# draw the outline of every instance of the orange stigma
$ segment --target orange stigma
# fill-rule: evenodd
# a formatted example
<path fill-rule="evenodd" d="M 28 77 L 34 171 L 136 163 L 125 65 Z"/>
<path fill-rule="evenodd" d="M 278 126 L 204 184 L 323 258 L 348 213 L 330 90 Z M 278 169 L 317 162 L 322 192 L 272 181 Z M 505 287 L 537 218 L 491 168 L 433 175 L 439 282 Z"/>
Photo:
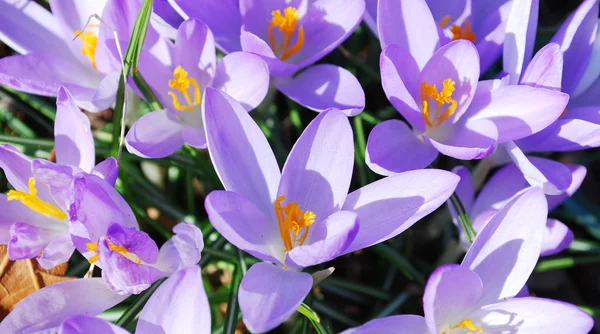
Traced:
<path fill-rule="evenodd" d="M 293 7 L 287 7 L 284 10 L 283 16 L 280 10 L 274 10 L 272 13 L 272 18 L 268 30 L 269 44 L 274 53 L 282 60 L 284 61 L 302 49 L 304 42 L 304 31 L 301 25 L 298 28 L 299 15 L 298 10 Z M 274 28 L 277 28 L 283 35 L 278 48 L 276 44 L 274 32 Z M 290 47 L 292 37 L 296 30 L 298 31 L 297 41 L 294 45 Z"/>
<path fill-rule="evenodd" d="M 455 90 L 455 82 L 448 78 L 443 81 L 443 87 L 440 93 L 435 84 L 431 85 L 426 82 L 421 83 L 421 88 L 422 112 L 426 125 L 431 128 L 437 127 L 454 114 L 458 105 L 456 100 L 452 98 L 452 96 Z M 432 103 L 436 103 L 435 111 L 432 115 Z"/>
<path fill-rule="evenodd" d="M 291 251 L 294 247 L 303 245 L 308 235 L 310 226 L 315 222 L 316 214 L 311 211 L 302 211 L 296 202 L 290 202 L 283 206 L 280 204 L 285 200 L 285 196 L 279 196 L 275 202 L 274 207 L 282 240 L 285 247 L 285 252 Z"/>
<path fill-rule="evenodd" d="M 452 40 L 464 39 L 470 41 L 474 43 L 476 41 L 476 37 L 475 33 L 471 29 L 471 22 L 468 20 L 464 20 L 464 28 L 457 24 L 453 24 L 449 29 L 452 34 Z M 440 27 L 445 28 L 451 20 L 451 16 L 445 16 L 440 22 Z"/>

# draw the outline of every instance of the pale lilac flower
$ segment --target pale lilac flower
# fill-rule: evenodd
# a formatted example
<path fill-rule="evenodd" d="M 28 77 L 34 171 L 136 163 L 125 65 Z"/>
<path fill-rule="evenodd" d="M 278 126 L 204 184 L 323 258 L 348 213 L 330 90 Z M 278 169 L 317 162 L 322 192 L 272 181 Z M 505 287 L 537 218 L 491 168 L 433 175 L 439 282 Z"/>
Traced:
<path fill-rule="evenodd" d="M 554 300 L 534 297 L 524 297 L 514 298 L 521 290 L 535 267 L 542 244 L 542 235 L 541 230 L 546 222 L 547 208 L 543 192 L 536 188 L 531 188 L 520 193 L 495 214 L 477 237 L 465 257 L 461 265 L 446 265 L 439 268 L 431 275 L 427 283 L 423 297 L 424 317 L 412 315 L 402 315 L 374 320 L 360 327 L 345 331 L 343 334 L 384 333 L 409 333 L 413 334 L 442 333 L 561 333 L 586 334 L 592 329 L 594 322 L 589 315 L 574 305 Z"/>
<path fill-rule="evenodd" d="M 333 109 L 320 114 L 307 127 L 294 146 L 281 173 L 273 153 L 262 131 L 239 103 L 217 90 L 206 89 L 204 118 L 208 147 L 212 161 L 226 191 L 213 191 L 206 197 L 205 205 L 211 224 L 232 244 L 266 262 L 252 265 L 240 284 L 239 301 L 245 324 L 252 332 L 264 332 L 278 326 L 294 312 L 310 290 L 313 282 L 311 275 L 300 271 L 304 268 L 328 261 L 336 257 L 386 240 L 397 235 L 434 210 L 453 193 L 458 178 L 442 170 L 422 170 L 403 173 L 380 180 L 348 194 L 354 159 L 354 149 L 352 131 L 348 120 L 341 111 Z"/>
<path fill-rule="evenodd" d="M 266 65 L 258 56 L 243 52 L 230 53 L 217 62 L 213 35 L 205 24 L 195 19 L 190 19 L 181 24 L 174 43 L 164 39 L 164 49 L 143 52 L 140 61 L 139 70 L 151 87 L 161 103 L 167 109 L 151 112 L 141 117 L 132 127 L 127 134 L 126 143 L 129 151 L 139 156 L 157 158 L 168 156 L 180 149 L 185 143 L 198 148 L 205 148 L 206 142 L 202 120 L 203 97 L 206 89 L 212 87 L 223 91 L 241 103 L 248 112 L 258 106 L 265 96 L 269 87 L 269 73 Z"/>

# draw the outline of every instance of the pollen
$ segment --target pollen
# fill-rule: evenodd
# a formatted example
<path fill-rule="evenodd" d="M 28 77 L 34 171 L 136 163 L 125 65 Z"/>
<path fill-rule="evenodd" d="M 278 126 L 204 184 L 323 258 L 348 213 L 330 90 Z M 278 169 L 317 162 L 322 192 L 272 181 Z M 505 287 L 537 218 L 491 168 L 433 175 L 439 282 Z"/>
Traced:
<path fill-rule="evenodd" d="M 96 69 L 96 64 L 95 53 L 97 45 L 98 38 L 95 32 L 84 32 L 80 30 L 76 30 L 75 35 L 76 39 L 78 37 L 82 40 L 83 44 L 81 51 L 83 55 L 87 56 L 93 68 Z"/>
<path fill-rule="evenodd" d="M 285 196 L 279 196 L 275 202 L 274 207 L 277 219 L 281 237 L 285 247 L 285 252 L 291 251 L 294 247 L 303 245 L 308 235 L 310 227 L 315 221 L 317 215 L 311 211 L 302 211 L 296 202 L 289 202 L 284 207 L 281 203 L 285 200 Z"/>
<path fill-rule="evenodd" d="M 28 187 L 29 193 L 21 191 L 11 190 L 7 193 L 7 200 L 10 201 L 15 200 L 19 201 L 26 206 L 35 211 L 42 214 L 56 218 L 60 221 L 64 221 L 67 216 L 67 214 L 60 209 L 56 207 L 51 204 L 44 201 L 37 197 L 37 192 L 35 179 L 32 176 L 28 181 Z"/>
<path fill-rule="evenodd" d="M 272 18 L 268 30 L 269 43 L 272 50 L 280 59 L 284 61 L 288 59 L 299 51 L 300 51 L 304 44 L 304 30 L 302 25 L 298 26 L 299 18 L 299 13 L 297 9 L 293 7 L 286 7 L 282 15 L 281 10 L 274 10 L 272 13 Z M 279 44 L 277 47 L 274 29 L 277 28 L 283 35 Z M 290 46 L 293 35 L 297 30 L 297 38 L 296 43 L 292 46 Z"/>
<path fill-rule="evenodd" d="M 452 329 L 462 329 L 463 331 L 467 331 L 468 334 L 472 334 L 476 332 L 480 333 L 484 331 L 480 328 L 474 325 L 473 321 L 469 319 L 464 319 L 456 325 L 451 328 Z"/>
<path fill-rule="evenodd" d="M 471 29 L 471 23 L 469 20 L 465 20 L 463 26 L 458 25 L 454 24 L 448 29 L 452 35 L 452 40 L 464 39 L 470 41 L 474 43 L 477 39 L 475 33 Z M 442 18 L 440 22 L 440 27 L 444 29 L 447 27 L 452 17 L 448 15 Z"/>
<path fill-rule="evenodd" d="M 193 111 L 195 107 L 200 106 L 202 97 L 200 88 L 197 82 L 194 78 L 188 76 L 188 72 L 184 70 L 183 66 L 178 66 L 173 73 L 173 78 L 168 83 L 170 88 L 180 93 L 183 97 L 185 101 L 185 105 L 181 104 L 178 97 L 174 91 L 168 92 L 168 95 L 172 97 L 172 102 L 175 109 L 181 111 Z M 193 101 L 190 93 L 190 88 L 193 88 Z"/>
<path fill-rule="evenodd" d="M 438 126 L 455 113 L 458 105 L 456 100 L 451 97 L 455 91 L 455 81 L 448 78 L 442 82 L 443 87 L 440 93 L 435 84 L 431 85 L 426 82 L 422 82 L 421 87 L 422 113 L 427 126 L 433 128 Z M 434 113 L 432 110 L 432 104 L 436 105 Z"/>

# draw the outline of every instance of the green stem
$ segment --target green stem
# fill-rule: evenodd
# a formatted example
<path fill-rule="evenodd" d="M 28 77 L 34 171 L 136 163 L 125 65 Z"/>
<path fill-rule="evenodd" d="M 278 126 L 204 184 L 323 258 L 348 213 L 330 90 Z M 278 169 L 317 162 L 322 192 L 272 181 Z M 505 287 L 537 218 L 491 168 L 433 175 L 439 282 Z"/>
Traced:
<path fill-rule="evenodd" d="M 465 232 L 470 243 L 472 243 L 475 238 L 477 234 L 473 227 L 466 211 L 459 197 L 454 193 L 453 193 L 450 200 L 460 222 L 462 227 Z"/>

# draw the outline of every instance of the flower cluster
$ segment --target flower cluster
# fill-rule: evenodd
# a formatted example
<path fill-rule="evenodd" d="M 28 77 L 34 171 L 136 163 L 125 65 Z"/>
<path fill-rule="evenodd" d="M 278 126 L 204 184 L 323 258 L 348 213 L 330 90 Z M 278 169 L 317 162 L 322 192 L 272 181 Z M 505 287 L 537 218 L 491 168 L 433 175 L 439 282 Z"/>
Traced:
<path fill-rule="evenodd" d="M 84 277 L 46 286 L 20 301 L 0 324 L 0 333 L 128 333 L 124 329 L 97 316 L 131 296 L 153 291 L 137 320 L 136 333 L 211 333 L 211 311 L 200 262 L 204 244 L 201 226 L 183 221 L 164 233 L 171 237 L 160 246 L 138 223 L 139 212 L 119 185 L 122 146 L 138 160 L 161 159 L 182 151 L 210 156 L 207 178 L 213 168 L 220 183 L 203 198 L 209 232 L 227 241 L 231 256 L 252 259 L 233 291 L 245 327 L 252 333 L 270 332 L 289 319 L 332 270 L 316 270 L 317 266 L 394 238 L 447 203 L 446 223 L 455 222 L 459 256 L 466 252 L 461 264 L 444 264 L 431 272 L 422 295 L 423 315 L 400 315 L 378 318 L 343 333 L 588 333 L 594 325 L 592 318 L 576 305 L 529 295 L 526 284 L 540 257 L 559 253 L 571 245 L 575 235 L 566 224 L 547 215 L 578 190 L 587 172 L 584 166 L 559 162 L 539 153 L 583 150 L 600 146 L 599 0 L 584 0 L 557 31 L 551 41 L 533 54 L 540 5 L 538 0 L 461 1 L 417 0 L 185 0 L 155 1 L 140 44 L 134 44 L 147 0 L 49 0 L 50 10 L 30 0 L 0 1 L 0 40 L 21 54 L 0 58 L 0 84 L 18 91 L 57 98 L 52 159 L 31 158 L 10 144 L 0 144 L 0 167 L 12 189 L 0 196 L 0 244 L 6 244 L 9 260 L 34 259 L 47 270 L 82 255 L 91 268 Z M 349 53 L 341 44 L 353 34 L 363 19 L 381 45 L 379 64 L 381 87 L 397 114 L 391 119 L 376 122 L 367 139 L 357 146 L 351 121 L 364 116 L 365 93 L 355 74 L 341 66 L 326 63 L 336 49 Z M 256 120 L 275 96 L 317 112 L 285 157 Z M 113 120 L 113 126 L 132 120 L 124 137 L 110 139 L 118 144 L 119 154 L 98 154 L 88 115 L 119 106 L 132 113 Z M 368 166 L 378 179 L 353 183 L 354 165 Z M 125 62 L 122 50 L 138 52 L 134 65 Z M 132 110 L 142 104 L 158 108 L 142 115 Z M 445 170 L 435 161 L 444 158 L 457 168 Z M 471 160 L 479 160 L 477 168 L 469 169 Z M 109 157 L 96 165 L 96 155 Z M 493 68 L 502 57 L 501 70 Z M 133 107 L 125 108 L 127 98 Z"/>

